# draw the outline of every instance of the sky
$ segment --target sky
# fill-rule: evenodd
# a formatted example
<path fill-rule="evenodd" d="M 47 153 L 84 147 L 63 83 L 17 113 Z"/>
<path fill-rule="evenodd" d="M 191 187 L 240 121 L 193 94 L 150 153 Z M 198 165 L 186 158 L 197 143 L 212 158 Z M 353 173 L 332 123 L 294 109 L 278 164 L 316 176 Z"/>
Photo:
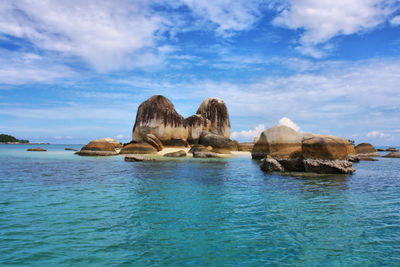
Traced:
<path fill-rule="evenodd" d="M 155 94 L 165 95 L 173 102 L 177 111 L 185 117 L 195 114 L 202 101 L 209 97 L 218 97 L 226 102 L 231 118 L 232 138 L 242 141 L 252 140 L 264 130 L 277 124 L 289 125 L 299 131 L 335 135 L 361 142 L 369 142 L 375 145 L 400 145 L 400 0 L 285 0 L 281 1 L 241 0 L 136 0 L 97 1 L 1 0 L 0 5 L 0 131 L 33 142 L 70 143 L 85 143 L 96 138 L 112 137 L 124 142 L 130 141 L 137 109 L 141 103 Z"/>

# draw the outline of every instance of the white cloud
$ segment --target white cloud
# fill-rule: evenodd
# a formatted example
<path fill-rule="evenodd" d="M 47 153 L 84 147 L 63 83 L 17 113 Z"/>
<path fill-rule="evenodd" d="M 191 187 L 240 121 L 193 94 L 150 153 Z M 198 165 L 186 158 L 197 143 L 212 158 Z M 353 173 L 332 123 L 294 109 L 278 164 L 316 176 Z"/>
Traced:
<path fill-rule="evenodd" d="M 387 0 L 337 0 L 333 1 L 329 0 L 288 0 L 284 5 L 280 7 L 281 12 L 274 20 L 274 24 L 293 29 L 303 29 L 304 31 L 299 41 L 300 45 L 299 52 L 316 57 L 321 57 L 325 49 L 317 46 L 328 41 L 332 38 L 339 35 L 347 35 L 356 33 L 371 29 L 382 23 L 393 13 L 395 9 L 389 5 Z M 323 50 L 318 52 L 317 50 Z"/>
<path fill-rule="evenodd" d="M 147 8 L 138 1 L 132 2 L 123 0 L 118 2 L 98 1 L 91 0 L 85 1 L 46 1 L 42 0 L 34 1 L 21 1 L 3 1 L 0 5 L 0 33 L 26 39 L 33 43 L 37 48 L 62 53 L 67 55 L 81 57 L 100 71 L 105 71 L 128 66 L 155 64 L 159 63 L 158 55 L 163 53 L 154 49 L 156 36 L 163 31 L 163 19 L 154 14 L 149 13 Z"/>
<path fill-rule="evenodd" d="M 389 134 L 387 134 L 383 132 L 377 131 L 372 131 L 368 133 L 365 135 L 369 138 L 389 138 L 392 136 Z"/>
<path fill-rule="evenodd" d="M 247 130 L 249 131 L 232 132 L 231 137 L 233 139 L 238 139 L 253 140 L 254 138 L 259 136 L 265 129 L 265 125 L 263 124 L 259 124 L 253 129 Z"/>
<path fill-rule="evenodd" d="M 400 25 L 400 15 L 394 17 L 390 20 L 391 24 L 396 25 Z"/>
<path fill-rule="evenodd" d="M 300 129 L 300 127 L 295 123 L 293 121 L 286 117 L 284 117 L 279 120 L 279 125 L 283 125 L 291 128 L 295 130 L 295 131 L 299 131 Z"/>

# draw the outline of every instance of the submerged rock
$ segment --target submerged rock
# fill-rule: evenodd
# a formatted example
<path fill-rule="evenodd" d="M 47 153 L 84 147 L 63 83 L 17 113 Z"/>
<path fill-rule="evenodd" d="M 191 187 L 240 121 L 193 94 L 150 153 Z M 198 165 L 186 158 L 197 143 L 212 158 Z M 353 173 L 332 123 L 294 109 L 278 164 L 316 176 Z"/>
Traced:
<path fill-rule="evenodd" d="M 268 172 L 284 172 L 285 170 L 282 166 L 277 160 L 270 157 L 267 157 L 263 159 L 262 158 L 260 166 L 263 171 Z"/>
<path fill-rule="evenodd" d="M 27 151 L 35 151 L 42 152 L 47 151 L 47 149 L 41 148 L 29 148 L 31 149 L 27 149 Z"/>
<path fill-rule="evenodd" d="M 206 125 L 203 130 L 211 132 L 215 134 L 220 135 L 226 138 L 230 138 L 231 128 L 229 115 L 227 107 L 224 101 L 218 98 L 208 98 L 202 102 L 196 113 L 200 115 L 204 118 Z M 209 123 L 206 122 L 209 121 Z"/>
<path fill-rule="evenodd" d="M 157 151 L 154 147 L 147 143 L 130 143 L 128 144 L 127 144 L 121 149 L 120 154 L 156 154 L 157 152 Z"/>
<path fill-rule="evenodd" d="M 400 152 L 391 152 L 387 154 L 381 157 L 388 158 L 400 158 Z"/>
<path fill-rule="evenodd" d="M 70 148 L 66 148 L 63 150 L 70 151 L 79 151 L 76 149 Z"/>
<path fill-rule="evenodd" d="M 170 100 L 163 96 L 159 95 L 155 95 L 141 104 L 138 109 L 135 124 L 133 130 L 132 140 L 138 143 L 145 142 L 146 135 L 151 134 L 158 138 L 164 146 L 186 146 L 188 134 L 183 117 L 176 111 L 174 106 Z"/>
<path fill-rule="evenodd" d="M 346 160 L 334 160 L 314 159 L 304 159 L 303 162 L 305 167 L 305 171 L 308 172 L 318 173 L 323 174 L 351 174 L 355 172 L 355 170 L 351 162 L 350 162 Z"/>
<path fill-rule="evenodd" d="M 132 154 L 125 156 L 125 161 L 130 162 L 145 161 L 151 161 L 152 159 L 147 158 Z"/>
<path fill-rule="evenodd" d="M 372 145 L 368 143 L 359 143 L 355 148 L 357 154 L 360 155 L 364 156 L 371 157 L 379 156 L 379 154 L 375 148 Z"/>
<path fill-rule="evenodd" d="M 164 154 L 164 157 L 186 157 L 187 155 L 185 151 L 183 150 L 178 150 L 180 151 L 172 152 Z"/>
<path fill-rule="evenodd" d="M 193 152 L 193 157 L 198 158 L 217 158 L 220 156 L 217 153 L 209 151 L 205 152 Z"/>

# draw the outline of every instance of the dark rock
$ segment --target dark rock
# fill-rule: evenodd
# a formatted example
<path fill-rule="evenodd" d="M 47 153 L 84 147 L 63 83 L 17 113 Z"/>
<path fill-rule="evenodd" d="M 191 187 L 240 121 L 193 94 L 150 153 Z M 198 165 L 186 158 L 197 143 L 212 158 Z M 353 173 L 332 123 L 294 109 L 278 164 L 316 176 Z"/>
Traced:
<path fill-rule="evenodd" d="M 208 151 L 209 152 L 193 152 L 193 157 L 198 158 L 217 158 L 219 157 L 217 153 L 212 152 Z"/>
<path fill-rule="evenodd" d="M 70 148 L 66 148 L 63 150 L 70 151 L 79 151 L 76 149 Z"/>
<path fill-rule="evenodd" d="M 157 151 L 161 151 L 164 148 L 162 143 L 155 135 L 151 134 L 147 134 L 144 138 L 144 141 L 153 146 Z"/>
<path fill-rule="evenodd" d="M 152 160 L 150 159 L 136 155 L 131 154 L 126 156 L 125 157 L 125 161 L 130 162 L 144 161 L 148 161 Z"/>
<path fill-rule="evenodd" d="M 360 143 L 362 144 L 358 144 L 355 148 L 357 154 L 369 157 L 379 156 L 379 154 L 377 151 L 371 144 L 367 143 Z"/>
<path fill-rule="evenodd" d="M 230 140 L 230 139 L 223 136 L 212 133 L 211 132 L 203 131 L 198 142 L 202 145 L 206 147 L 210 146 L 214 149 L 224 149 L 232 151 L 236 151 L 237 149 L 237 142 Z"/>
<path fill-rule="evenodd" d="M 318 173 L 323 174 L 350 174 L 355 172 L 355 170 L 353 166 L 352 167 L 352 163 L 346 160 L 335 160 L 313 159 L 304 159 L 303 162 L 305 167 L 305 171 L 308 172 Z"/>
<path fill-rule="evenodd" d="M 207 126 L 203 128 L 205 131 L 209 131 L 215 134 L 220 135 L 226 138 L 230 138 L 230 132 L 231 132 L 229 115 L 227 107 L 224 101 L 220 99 L 216 98 L 208 98 L 202 102 L 196 113 L 202 116 L 205 120 Z"/>
<path fill-rule="evenodd" d="M 157 151 L 154 147 L 147 143 L 131 143 L 126 145 L 121 149 L 120 154 L 156 154 L 157 152 Z"/>
<path fill-rule="evenodd" d="M 400 152 L 391 152 L 387 154 L 381 157 L 388 158 L 400 158 Z"/>
<path fill-rule="evenodd" d="M 187 155 L 185 151 L 184 150 L 180 150 L 178 151 L 164 154 L 164 157 L 186 157 Z"/>
<path fill-rule="evenodd" d="M 369 157 L 361 156 L 363 157 L 359 157 L 359 160 L 362 161 L 379 161 L 377 159 Z"/>
<path fill-rule="evenodd" d="M 263 171 L 268 172 L 284 172 L 285 170 L 283 167 L 277 160 L 270 157 L 267 157 L 263 159 L 262 158 L 260 166 Z"/>
<path fill-rule="evenodd" d="M 46 149 L 42 148 L 29 148 L 31 149 L 27 149 L 27 151 L 36 151 L 41 152 L 48 151 Z"/>
<path fill-rule="evenodd" d="M 209 151 L 205 146 L 198 144 L 194 145 L 193 145 L 188 152 L 188 153 L 201 152 L 209 152 Z"/>

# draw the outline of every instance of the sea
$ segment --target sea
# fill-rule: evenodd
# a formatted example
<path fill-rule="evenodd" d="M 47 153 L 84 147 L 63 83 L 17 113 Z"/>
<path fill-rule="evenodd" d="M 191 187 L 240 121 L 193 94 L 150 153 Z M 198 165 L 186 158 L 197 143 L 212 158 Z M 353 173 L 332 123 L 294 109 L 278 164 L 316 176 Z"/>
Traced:
<path fill-rule="evenodd" d="M 103 157 L 82 157 L 63 149 L 67 147 L 80 149 L 83 145 L 42 145 L 48 152 L 27 152 L 35 145 L 0 145 L 0 266 L 37 266 L 400 266 L 400 159 L 381 158 L 372 162 L 365 161 L 355 164 L 356 170 L 354 175 L 292 176 L 265 173 L 260 170 L 258 161 L 252 160 L 249 155 L 220 159 L 173 159 L 142 162 L 125 162 L 123 156 Z"/>

